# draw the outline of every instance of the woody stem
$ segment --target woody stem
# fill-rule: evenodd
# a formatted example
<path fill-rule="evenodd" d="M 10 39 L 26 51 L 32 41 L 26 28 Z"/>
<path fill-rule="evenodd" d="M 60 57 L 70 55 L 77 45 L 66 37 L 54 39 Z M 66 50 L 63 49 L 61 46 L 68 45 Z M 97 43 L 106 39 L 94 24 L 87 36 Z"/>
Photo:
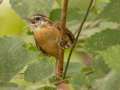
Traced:
<path fill-rule="evenodd" d="M 68 9 L 68 1 L 70 0 L 63 0 L 62 6 L 63 4 L 61 12 L 61 27 L 64 29 L 66 26 L 67 13 Z"/>
<path fill-rule="evenodd" d="M 60 48 L 58 51 L 58 55 L 56 63 L 57 63 L 56 68 L 56 74 L 57 78 L 62 78 L 63 73 L 64 59 L 64 49 Z M 63 0 L 62 4 L 63 6 L 62 5 L 61 16 L 61 22 L 62 34 L 62 38 L 63 36 L 66 25 L 67 14 L 68 4 L 68 0 Z"/>

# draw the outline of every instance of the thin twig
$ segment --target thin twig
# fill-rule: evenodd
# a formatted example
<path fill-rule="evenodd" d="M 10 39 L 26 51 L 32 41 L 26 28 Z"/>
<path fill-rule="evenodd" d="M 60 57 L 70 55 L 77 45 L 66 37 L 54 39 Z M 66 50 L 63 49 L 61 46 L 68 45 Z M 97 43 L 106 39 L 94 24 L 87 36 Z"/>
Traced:
<path fill-rule="evenodd" d="M 64 80 L 66 77 L 66 76 L 69 65 L 72 53 L 76 45 L 80 34 L 82 30 L 83 26 L 86 21 L 90 11 L 92 5 L 94 0 L 91 0 L 91 1 L 87 10 L 84 18 L 79 28 L 77 29 L 79 30 L 77 35 L 73 46 L 70 51 L 67 61 L 67 62 L 64 73 L 63 78 Z"/>

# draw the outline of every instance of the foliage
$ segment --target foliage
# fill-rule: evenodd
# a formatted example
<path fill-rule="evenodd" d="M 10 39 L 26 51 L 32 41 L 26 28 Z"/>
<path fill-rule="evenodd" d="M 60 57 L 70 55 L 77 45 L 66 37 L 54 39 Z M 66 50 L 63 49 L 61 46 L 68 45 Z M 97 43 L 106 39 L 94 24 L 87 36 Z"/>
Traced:
<path fill-rule="evenodd" d="M 114 46 L 110 48 L 109 48 L 106 50 L 102 52 L 100 52 L 100 54 L 104 59 L 106 63 L 107 65 L 108 63 L 108 66 L 114 70 L 115 70 L 119 71 L 120 65 L 119 66 L 120 60 L 120 54 L 119 56 L 120 50 L 120 45 L 116 45 L 118 46 Z"/>
<path fill-rule="evenodd" d="M 14 11 L 9 7 L 11 6 L 7 6 L 9 5 L 3 7 L 5 1 L 6 1 L 7 4 L 7 0 L 6 0 L 1 4 L 0 7 L 0 12 L 3 12 L 1 13 L 0 14 L 0 35 L 12 35 L 10 36 L 16 35 L 14 36 L 18 35 L 17 36 L 22 34 L 24 30 L 25 27 L 24 22 L 19 18 L 21 17 L 18 17 Z"/>
<path fill-rule="evenodd" d="M 112 46 L 120 44 L 120 40 L 118 39 L 120 36 L 120 31 L 115 29 L 115 30 L 108 29 L 106 30 L 105 30 L 99 33 L 97 33 L 86 40 L 84 48 L 87 48 L 85 49 L 89 51 L 90 52 L 94 52 L 92 53 L 97 52 L 98 52 L 106 49 Z"/>
<path fill-rule="evenodd" d="M 49 14 L 50 10 L 52 9 L 53 1 L 47 0 L 29 0 L 29 2 L 25 0 L 19 0 L 21 1 L 15 0 L 10 0 L 10 4 L 11 3 L 13 8 L 15 8 L 16 12 L 18 12 L 20 16 L 23 16 L 21 17 L 25 18 L 32 15 L 36 13 L 40 13 Z"/>
<path fill-rule="evenodd" d="M 102 12 L 100 15 L 101 18 L 102 16 L 102 18 L 107 20 L 116 22 L 120 22 L 120 17 L 119 19 L 120 13 L 119 14 L 120 6 L 120 1 L 118 0 L 111 0 L 111 1 Z"/>
<path fill-rule="evenodd" d="M 0 90 L 10 90 L 14 89 L 19 90 L 56 90 L 56 86 L 53 84 L 57 83 L 54 77 L 55 65 L 55 61 L 53 58 L 45 56 L 36 49 L 34 41 L 32 35 L 27 33 L 28 29 L 27 23 L 23 21 L 26 18 L 31 16 L 37 13 L 41 13 L 48 16 L 52 21 L 58 22 L 60 19 L 62 0 L 10 0 L 10 3 L 8 3 L 8 0 L 4 0 L 0 5 L 0 44 Z M 93 3 L 89 17 L 85 24 L 82 32 L 77 46 L 74 51 L 68 72 L 67 79 L 71 88 L 72 86 L 73 90 L 119 90 L 120 78 L 119 67 L 120 69 L 120 55 L 119 57 L 120 49 L 120 25 L 119 27 L 120 21 L 120 12 L 119 14 L 120 6 L 120 0 L 95 0 L 95 2 Z M 84 16 L 86 10 L 90 1 L 91 0 L 70 0 L 67 21 L 67 25 L 72 32 L 76 32 Z M 65 55 L 65 60 L 67 56 L 69 50 L 66 50 Z M 80 53 L 84 53 L 84 59 L 82 54 Z"/>
<path fill-rule="evenodd" d="M 28 66 L 27 70 L 25 72 L 25 80 L 33 82 L 35 82 L 49 78 L 51 75 L 52 77 L 53 71 L 53 67 L 54 65 L 49 62 L 47 61 L 49 60 L 41 60 L 43 61 L 39 61 L 32 64 Z"/>
<path fill-rule="evenodd" d="M 3 81 L 5 82 L 11 80 L 14 76 L 15 75 L 19 72 L 20 72 L 20 71 L 28 62 L 34 58 L 34 56 L 23 47 L 24 43 L 22 40 L 16 38 L 10 37 L 1 37 L 0 40 L 0 63 L 1 61 L 0 66 L 0 79 L 1 83 Z"/>
<path fill-rule="evenodd" d="M 110 72 L 107 76 L 103 78 L 98 80 L 99 81 L 94 82 L 96 83 L 94 87 L 95 90 L 119 90 L 120 86 L 119 87 L 120 81 L 120 73 L 113 70 L 113 71 Z"/>

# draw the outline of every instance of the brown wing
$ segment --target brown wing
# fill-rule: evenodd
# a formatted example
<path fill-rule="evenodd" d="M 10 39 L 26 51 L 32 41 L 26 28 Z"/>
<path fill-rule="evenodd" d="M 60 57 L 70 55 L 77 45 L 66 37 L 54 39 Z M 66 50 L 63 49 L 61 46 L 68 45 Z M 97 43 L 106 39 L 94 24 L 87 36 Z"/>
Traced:
<path fill-rule="evenodd" d="M 65 34 L 66 33 L 69 38 L 72 44 L 73 42 L 74 44 L 75 39 L 74 35 L 71 33 L 73 32 L 71 32 L 66 28 L 65 32 L 66 30 Z"/>
<path fill-rule="evenodd" d="M 75 40 L 74 35 L 73 36 L 72 32 L 70 32 L 66 27 L 65 29 L 64 32 L 65 30 L 63 37 L 61 38 L 60 45 L 62 48 L 68 48 L 72 47 L 73 44 Z M 61 29 L 60 23 L 58 23 L 54 25 L 59 29 L 57 30 L 60 30 L 61 32 L 62 27 Z"/>

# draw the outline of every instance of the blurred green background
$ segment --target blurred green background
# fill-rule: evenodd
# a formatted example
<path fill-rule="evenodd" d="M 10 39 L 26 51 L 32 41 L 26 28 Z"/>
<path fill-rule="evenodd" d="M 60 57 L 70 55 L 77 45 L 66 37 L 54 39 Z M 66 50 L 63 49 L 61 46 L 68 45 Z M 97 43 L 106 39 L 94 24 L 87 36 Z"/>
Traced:
<path fill-rule="evenodd" d="M 53 88 L 55 81 L 53 76 L 54 72 L 55 60 L 50 60 L 54 58 L 47 57 L 39 52 L 36 47 L 34 40 L 32 35 L 28 33 L 28 28 L 26 24 L 21 17 L 23 18 L 25 16 L 27 17 L 37 12 L 44 14 L 49 16 L 51 20 L 57 21 L 60 19 L 61 7 L 61 0 L 10 0 L 11 5 L 9 4 L 9 0 L 5 0 L 0 6 L 0 63 L 0 90 L 6 90 L 10 90 L 10 87 L 16 87 L 17 86 L 23 88 L 18 90 L 56 90 L 54 89 L 40 89 L 43 87 L 47 88 L 49 87 Z M 120 0 L 95 0 L 88 19 L 85 24 L 76 47 L 73 53 L 70 64 L 68 75 L 71 87 L 76 88 L 70 90 L 120 90 L 120 75 L 119 71 L 120 65 L 120 54 L 119 56 L 120 50 L 120 16 Z M 72 32 L 76 32 L 77 29 L 84 16 L 90 0 L 70 0 L 67 24 L 69 28 Z M 65 53 L 65 60 L 66 60 L 69 52 L 69 48 Z M 6 35 L 8 37 L 2 37 Z M 6 88 L 2 89 L 1 88 Z"/>
<path fill-rule="evenodd" d="M 24 27 L 24 22 L 22 21 L 18 15 L 16 15 L 16 14 L 11 8 L 10 3 L 9 5 L 9 0 L 4 0 L 4 1 L 0 6 L 0 35 L 21 35 L 23 33 Z"/>

